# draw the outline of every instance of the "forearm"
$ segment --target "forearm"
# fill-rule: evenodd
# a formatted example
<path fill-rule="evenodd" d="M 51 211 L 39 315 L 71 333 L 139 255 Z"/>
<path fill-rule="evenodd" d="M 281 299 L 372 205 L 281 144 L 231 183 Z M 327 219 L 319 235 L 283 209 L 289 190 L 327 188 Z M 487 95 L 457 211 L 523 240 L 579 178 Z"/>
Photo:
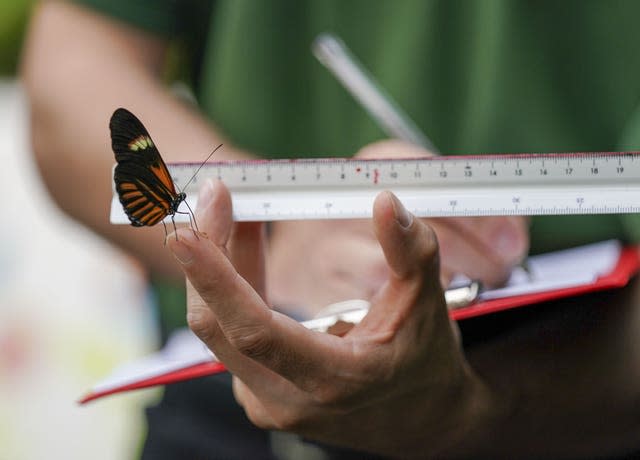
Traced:
<path fill-rule="evenodd" d="M 110 175 L 114 161 L 110 146 L 108 127 L 109 117 L 118 106 L 122 105 L 135 112 L 145 123 L 166 161 L 202 160 L 222 139 L 201 115 L 171 95 L 159 78 L 167 45 L 161 40 L 112 21 L 73 5 L 60 2 L 44 2 L 37 10 L 30 28 L 23 61 L 23 77 L 30 100 L 33 148 L 41 174 L 53 197 L 64 211 L 141 259 L 143 263 L 163 276 L 182 278 L 165 252 L 158 250 L 162 236 L 157 229 L 137 229 L 111 226 L 107 220 L 111 191 Z M 246 155 L 226 144 L 217 159 Z"/>

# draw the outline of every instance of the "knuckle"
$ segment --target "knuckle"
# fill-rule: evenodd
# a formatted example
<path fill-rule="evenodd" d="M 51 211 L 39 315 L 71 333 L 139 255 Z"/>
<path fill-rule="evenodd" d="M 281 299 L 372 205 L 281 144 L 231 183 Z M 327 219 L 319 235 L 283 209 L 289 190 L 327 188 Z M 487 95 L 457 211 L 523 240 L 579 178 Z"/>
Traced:
<path fill-rule="evenodd" d="M 233 328 L 225 330 L 225 334 L 230 344 L 244 355 L 253 359 L 257 359 L 271 355 L 273 348 L 273 342 L 266 327 L 253 324 L 248 326 L 237 326 Z"/>
<path fill-rule="evenodd" d="M 266 414 L 264 409 L 262 407 L 258 407 L 254 405 L 245 408 L 245 413 L 250 422 L 257 427 L 261 429 L 271 429 L 278 428 L 274 424 L 270 417 Z"/>
<path fill-rule="evenodd" d="M 370 389 L 384 383 L 387 378 L 383 370 L 378 361 L 364 357 L 360 360 L 354 362 L 352 367 L 348 373 L 342 373 L 338 376 L 334 375 L 319 383 L 310 394 L 316 406 L 328 409 L 337 414 L 344 414 L 359 406 L 367 400 L 371 394 Z"/>
<path fill-rule="evenodd" d="M 274 424 L 277 430 L 291 432 L 298 432 L 303 430 L 309 423 L 309 419 L 302 411 L 295 409 L 281 410 L 274 419 Z"/>
<path fill-rule="evenodd" d="M 207 342 L 213 338 L 216 330 L 215 321 L 211 321 L 211 313 L 203 308 L 192 308 L 187 314 L 187 322 L 188 326 L 199 338 L 205 342 Z"/>
<path fill-rule="evenodd" d="M 345 391 L 344 389 L 333 386 L 324 386 L 314 391 L 313 396 L 315 403 L 320 406 L 327 408 L 331 408 L 335 410 L 346 410 L 350 407 L 357 392 L 351 391 Z"/>
<path fill-rule="evenodd" d="M 337 390 L 335 384 L 317 383 L 317 381 L 314 389 L 308 393 L 315 405 L 322 407 L 330 407 L 339 404 L 342 399 L 342 392 Z"/>
<path fill-rule="evenodd" d="M 350 413 L 365 404 L 371 393 L 364 391 L 365 386 L 361 383 L 350 382 L 348 388 L 342 388 L 331 385 L 328 385 L 313 392 L 311 396 L 315 407 L 320 408 L 324 411 L 329 412 L 337 416 L 342 416 Z"/>

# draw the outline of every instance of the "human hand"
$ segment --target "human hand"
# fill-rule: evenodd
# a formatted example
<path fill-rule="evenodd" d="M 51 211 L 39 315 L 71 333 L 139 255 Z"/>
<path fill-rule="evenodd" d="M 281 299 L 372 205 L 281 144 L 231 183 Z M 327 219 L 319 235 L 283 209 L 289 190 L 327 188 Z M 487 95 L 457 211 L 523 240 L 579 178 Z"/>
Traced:
<path fill-rule="evenodd" d="M 463 274 L 474 280 L 479 280 L 489 287 L 499 286 L 506 281 L 513 267 L 522 261 L 527 253 L 529 244 L 528 221 L 525 216 L 507 217 L 430 218 L 425 220 L 436 233 L 440 250 L 441 272 L 442 285 L 446 287 L 454 274 Z M 356 156 L 360 158 L 415 158 L 432 156 L 431 153 L 418 146 L 397 140 L 385 140 L 364 146 Z"/>
<path fill-rule="evenodd" d="M 233 374 L 235 395 L 250 419 L 260 428 L 292 431 L 322 442 L 383 454 L 422 457 L 444 453 L 472 445 L 485 436 L 480 428 L 502 410 L 490 391 L 468 366 L 450 323 L 439 279 L 438 248 L 434 233 L 425 223 L 412 217 L 390 192 L 381 192 L 374 204 L 374 229 L 388 267 L 388 279 L 374 295 L 368 315 L 342 337 L 307 330 L 297 322 L 269 308 L 265 297 L 264 240 L 261 224 L 251 223 L 232 224 L 230 196 L 222 184 L 205 186 L 198 202 L 199 227 L 209 236 L 198 236 L 188 229 L 179 229 L 177 239 L 171 235 L 166 240 L 188 279 L 188 324 Z"/>
<path fill-rule="evenodd" d="M 293 312 L 300 317 L 313 317 L 322 308 L 330 304 L 348 299 L 370 299 L 388 277 L 388 271 L 381 248 L 377 241 L 370 221 L 356 220 L 326 220 L 322 221 L 290 221 L 273 223 L 266 260 L 268 295 L 271 302 L 281 310 Z"/>
<path fill-rule="evenodd" d="M 387 279 L 389 271 L 369 220 L 334 221 L 330 220 L 317 222 L 306 221 L 278 222 L 273 224 L 267 257 L 269 296 L 274 304 L 280 306 L 291 306 L 307 316 L 313 316 L 320 309 L 329 304 L 347 299 L 360 298 L 368 300 Z M 529 242 L 527 220 L 522 217 L 484 217 L 480 218 L 439 218 L 426 220 L 436 233 L 439 242 L 441 266 L 441 281 L 446 287 L 454 274 L 464 274 L 489 286 L 497 286 L 506 281 L 512 268 L 526 256 Z M 430 153 L 417 146 L 396 140 L 387 140 L 368 145 L 355 155 L 358 159 L 428 157 Z"/>

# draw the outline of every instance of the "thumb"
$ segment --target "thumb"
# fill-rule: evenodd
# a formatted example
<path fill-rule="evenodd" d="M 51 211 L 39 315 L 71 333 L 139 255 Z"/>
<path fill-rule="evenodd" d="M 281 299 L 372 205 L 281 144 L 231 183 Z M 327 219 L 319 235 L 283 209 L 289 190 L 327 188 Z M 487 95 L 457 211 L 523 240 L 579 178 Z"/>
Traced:
<path fill-rule="evenodd" d="M 392 279 L 401 280 L 424 277 L 438 279 L 439 275 L 439 250 L 436 236 L 432 229 L 420 219 L 416 219 L 403 205 L 393 193 L 386 191 L 379 194 L 376 198 L 373 211 L 375 232 L 382 248 L 389 268 Z"/>
<path fill-rule="evenodd" d="M 389 269 L 389 280 L 373 300 L 369 313 L 363 321 L 367 329 L 386 329 L 397 330 L 410 317 L 417 317 L 414 323 L 418 328 L 427 317 L 435 315 L 443 320 L 447 319 L 446 305 L 439 275 L 438 243 L 434 232 L 428 225 L 408 212 L 397 198 L 391 192 L 385 191 L 378 195 L 374 203 L 374 230 L 381 246 Z"/>

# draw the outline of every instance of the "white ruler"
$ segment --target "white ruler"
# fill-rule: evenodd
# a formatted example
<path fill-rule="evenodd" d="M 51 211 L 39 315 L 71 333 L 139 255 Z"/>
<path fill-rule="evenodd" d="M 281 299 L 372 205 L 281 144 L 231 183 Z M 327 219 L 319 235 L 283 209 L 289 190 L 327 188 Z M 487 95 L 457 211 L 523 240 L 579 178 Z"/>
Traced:
<path fill-rule="evenodd" d="M 253 161 L 206 163 L 185 191 L 190 205 L 195 210 L 198 187 L 208 178 L 221 179 L 231 191 L 235 221 L 272 221 L 276 220 L 364 218 L 371 217 L 373 201 L 382 190 L 392 190 L 410 211 L 419 217 L 631 213 L 640 212 L 640 152 L 620 153 L 533 154 L 435 157 L 430 158 L 381 160 L 326 159 Z M 199 164 L 174 164 L 169 166 L 177 188 L 188 182 Z M 115 193 L 111 208 L 111 223 L 129 224 Z M 177 214 L 176 221 L 188 221 L 187 215 Z"/>

